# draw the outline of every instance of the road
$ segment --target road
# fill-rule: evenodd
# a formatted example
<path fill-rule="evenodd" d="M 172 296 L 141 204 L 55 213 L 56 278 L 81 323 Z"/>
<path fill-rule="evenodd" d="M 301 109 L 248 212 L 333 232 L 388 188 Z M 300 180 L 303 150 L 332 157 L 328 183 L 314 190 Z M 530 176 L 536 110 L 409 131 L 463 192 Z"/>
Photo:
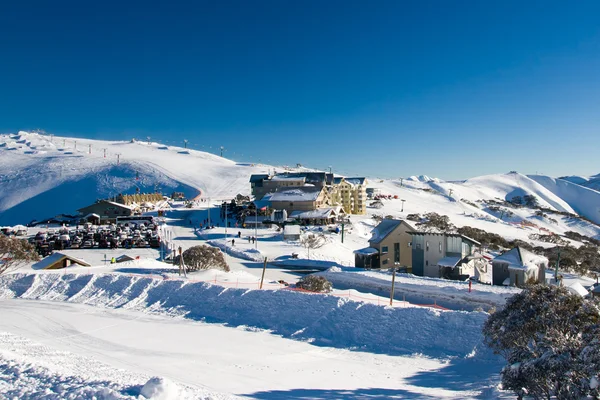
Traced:
<path fill-rule="evenodd" d="M 461 397 L 468 393 L 429 387 L 411 385 L 404 380 L 416 374 L 443 368 L 443 361 L 417 357 L 397 357 L 316 346 L 307 343 L 282 338 L 263 331 L 253 331 L 125 310 L 112 310 L 77 304 L 12 299 L 0 301 L 0 330 L 25 337 L 48 346 L 93 358 L 117 368 L 163 377 L 195 387 L 258 398 L 327 398 L 332 397 L 359 398 L 369 394 L 379 397 L 387 397 L 391 394 L 422 398 Z"/>

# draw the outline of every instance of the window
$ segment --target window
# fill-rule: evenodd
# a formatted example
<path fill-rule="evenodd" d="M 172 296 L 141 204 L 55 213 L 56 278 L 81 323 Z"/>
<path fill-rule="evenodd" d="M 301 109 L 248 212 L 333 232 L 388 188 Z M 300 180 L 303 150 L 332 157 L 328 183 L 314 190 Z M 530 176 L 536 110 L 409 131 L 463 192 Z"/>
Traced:
<path fill-rule="evenodd" d="M 388 263 L 388 259 L 386 259 L 383 261 L 383 265 L 387 265 Z"/>
<path fill-rule="evenodd" d="M 295 203 L 291 202 L 289 203 L 290 207 L 293 207 L 295 205 L 293 204 Z"/>
<path fill-rule="evenodd" d="M 439 242 L 439 252 L 442 253 L 442 242 Z"/>
<path fill-rule="evenodd" d="M 388 253 L 388 246 L 383 246 L 381 249 L 382 254 L 384 254 Z"/>
<path fill-rule="evenodd" d="M 429 251 L 429 243 L 427 240 L 426 245 L 426 251 Z"/>
<path fill-rule="evenodd" d="M 426 266 L 428 266 L 428 259 L 426 262 Z"/>

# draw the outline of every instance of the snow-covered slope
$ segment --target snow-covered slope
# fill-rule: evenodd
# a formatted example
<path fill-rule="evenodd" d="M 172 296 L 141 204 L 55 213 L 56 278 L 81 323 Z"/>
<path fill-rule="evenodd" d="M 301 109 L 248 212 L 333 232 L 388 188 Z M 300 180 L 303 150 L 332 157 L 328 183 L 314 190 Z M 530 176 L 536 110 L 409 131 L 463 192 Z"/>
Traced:
<path fill-rule="evenodd" d="M 600 174 L 589 177 L 577 176 L 576 175 L 572 176 L 568 176 L 557 178 L 563 180 L 589 188 L 595 190 L 600 191 Z"/>
<path fill-rule="evenodd" d="M 239 163 L 209 153 L 145 142 L 114 142 L 73 138 L 51 137 L 34 133 L 20 132 L 14 135 L 0 135 L 0 225 L 14 225 L 63 213 L 70 214 L 96 200 L 122 193 L 134 193 L 138 187 L 142 192 L 158 190 L 164 193 L 183 190 L 189 198 L 201 192 L 204 197 L 223 199 L 250 192 L 249 178 L 252 173 L 266 173 L 274 167 Z M 532 233 L 563 233 L 567 231 L 575 231 L 587 236 L 600 237 L 600 228 L 592 223 L 556 214 L 544 216 L 536 215 L 536 209 L 523 208 L 511 209 L 509 213 L 499 212 L 484 202 L 489 200 L 504 201 L 517 196 L 534 195 L 542 207 L 558 211 L 582 215 L 599 225 L 600 192 L 561 180 L 543 176 L 526 176 L 515 172 L 476 177 L 463 181 L 449 182 L 427 176 L 415 176 L 401 180 L 369 179 L 369 186 L 379 188 L 382 194 L 397 195 L 398 200 L 385 200 L 382 209 L 368 208 L 368 217 L 352 217 L 358 246 L 365 245 L 374 222 L 369 215 L 376 214 L 391 215 L 402 218 L 411 213 L 435 212 L 449 216 L 455 226 L 472 226 L 510 238 L 531 241 L 529 237 Z"/>
<path fill-rule="evenodd" d="M 268 168 L 242 164 L 205 152 L 144 142 L 115 142 L 46 136 L 35 133 L 20 132 L 15 135 L 0 135 L 0 225 L 10 225 L 53 216 L 60 213 L 71 214 L 99 198 L 114 196 L 120 193 L 134 193 L 138 187 L 141 192 L 159 190 L 165 193 L 182 191 L 192 198 L 201 192 L 205 197 L 220 198 L 230 198 L 239 193 L 249 194 L 248 178 L 253 173 L 267 172 Z"/>

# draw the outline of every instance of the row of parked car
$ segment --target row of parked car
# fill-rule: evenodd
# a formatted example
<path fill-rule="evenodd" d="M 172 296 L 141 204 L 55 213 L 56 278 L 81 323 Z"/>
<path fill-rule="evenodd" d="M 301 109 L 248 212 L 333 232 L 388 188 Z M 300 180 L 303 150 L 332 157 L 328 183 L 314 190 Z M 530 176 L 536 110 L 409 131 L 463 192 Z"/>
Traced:
<path fill-rule="evenodd" d="M 124 224 L 114 224 L 106 226 L 94 226 L 90 224 L 86 224 L 80 229 L 79 227 L 75 228 L 64 227 L 59 229 L 50 229 L 44 232 L 40 231 L 34 236 L 29 239 L 31 243 L 35 245 L 41 255 L 44 256 L 55 250 L 72 249 L 88 249 L 97 248 L 101 249 L 128 248 L 160 248 L 161 240 L 158 234 L 156 225 L 152 223 L 126 223 Z"/>

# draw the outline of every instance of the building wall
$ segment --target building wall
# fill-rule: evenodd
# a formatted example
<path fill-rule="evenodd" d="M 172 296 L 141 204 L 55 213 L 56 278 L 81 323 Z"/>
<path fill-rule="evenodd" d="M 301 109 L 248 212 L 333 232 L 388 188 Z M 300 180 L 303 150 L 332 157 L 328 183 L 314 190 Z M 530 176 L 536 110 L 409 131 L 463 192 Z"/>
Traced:
<path fill-rule="evenodd" d="M 132 210 L 126 208 L 122 208 L 116 205 L 104 202 L 99 202 L 101 203 L 96 203 L 80 210 L 81 214 L 86 215 L 92 213 L 100 215 L 101 220 L 114 219 L 119 216 L 129 216 L 133 214 Z"/>
<path fill-rule="evenodd" d="M 412 269 L 412 249 L 411 245 L 412 236 L 408 233 L 411 229 L 405 224 L 401 223 L 397 228 L 388 235 L 385 239 L 378 243 L 370 242 L 370 247 L 377 248 L 380 252 L 380 257 L 379 268 L 390 268 L 395 266 L 396 259 L 395 256 L 394 245 L 398 243 L 400 252 L 398 261 L 400 266 Z M 388 252 L 385 254 L 382 253 L 382 248 L 388 247 Z"/>

